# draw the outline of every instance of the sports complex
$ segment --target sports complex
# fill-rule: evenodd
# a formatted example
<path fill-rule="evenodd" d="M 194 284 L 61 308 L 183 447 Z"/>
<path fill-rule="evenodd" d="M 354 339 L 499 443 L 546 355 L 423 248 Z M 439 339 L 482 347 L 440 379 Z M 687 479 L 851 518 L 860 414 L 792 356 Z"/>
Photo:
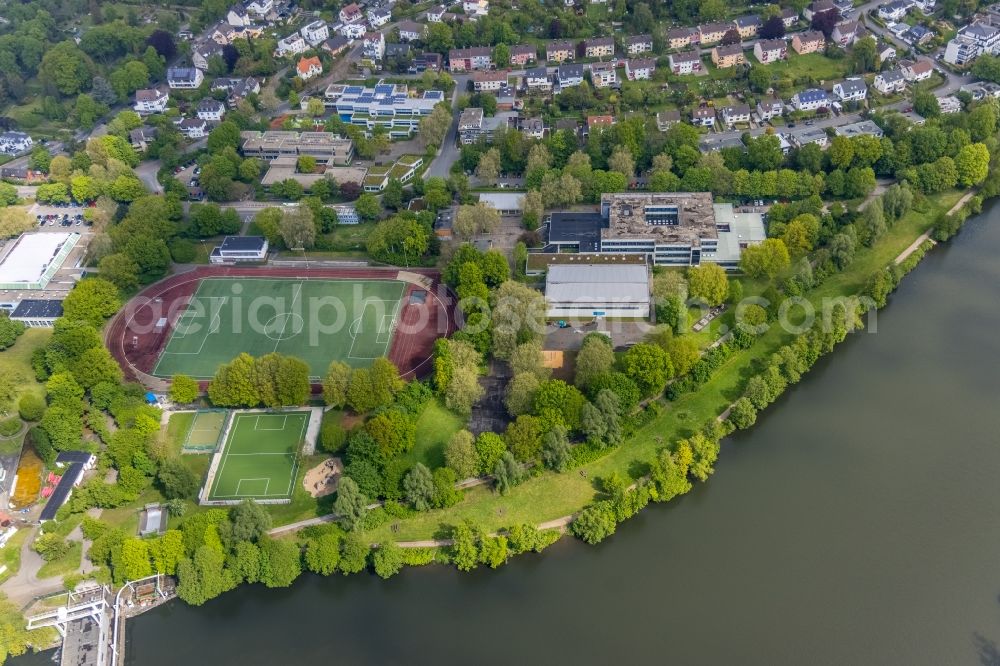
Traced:
<path fill-rule="evenodd" d="M 376 358 L 387 357 L 398 367 L 403 377 L 418 377 L 429 372 L 434 339 L 452 334 L 455 329 L 452 301 L 433 271 L 368 268 L 358 269 L 314 269 L 207 267 L 170 277 L 151 286 L 132 299 L 114 319 L 107 333 L 107 345 L 128 375 L 153 386 L 179 373 L 205 381 L 211 378 L 218 367 L 244 352 L 256 357 L 275 352 L 298 357 L 307 363 L 315 386 L 332 360 L 342 361 L 355 368 L 368 367 Z"/>

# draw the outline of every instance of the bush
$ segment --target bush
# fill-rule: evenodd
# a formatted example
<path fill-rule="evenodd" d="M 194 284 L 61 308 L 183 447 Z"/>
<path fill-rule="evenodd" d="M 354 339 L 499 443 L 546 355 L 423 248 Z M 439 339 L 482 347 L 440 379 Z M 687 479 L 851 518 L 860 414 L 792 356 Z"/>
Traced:
<path fill-rule="evenodd" d="M 320 431 L 320 445 L 323 450 L 329 453 L 338 453 L 343 449 L 346 442 L 346 434 L 341 424 L 341 420 L 342 414 L 338 411 L 329 411 L 324 413 Z"/>
<path fill-rule="evenodd" d="M 0 437 L 11 437 L 20 432 L 22 425 L 22 421 L 16 417 L 10 417 L 10 418 L 0 421 Z"/>
<path fill-rule="evenodd" d="M 197 248 L 194 242 L 186 239 L 175 239 L 168 245 L 171 257 L 175 263 L 183 264 L 186 263 L 193 263 L 197 257 Z"/>

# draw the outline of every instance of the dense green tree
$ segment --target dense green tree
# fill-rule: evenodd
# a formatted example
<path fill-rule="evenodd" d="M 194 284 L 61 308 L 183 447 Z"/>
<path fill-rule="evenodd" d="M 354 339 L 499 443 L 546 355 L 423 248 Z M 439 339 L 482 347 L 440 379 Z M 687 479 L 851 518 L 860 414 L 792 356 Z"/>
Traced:
<path fill-rule="evenodd" d="M 700 299 L 711 306 L 721 305 L 725 300 L 729 290 L 728 279 L 724 270 L 716 263 L 706 263 L 699 266 L 693 267 L 688 271 L 688 280 L 689 292 L 692 297 Z"/>
<path fill-rule="evenodd" d="M 622 367 L 624 371 L 635 383 L 643 395 L 652 396 L 660 393 L 673 373 L 669 358 L 665 351 L 658 346 L 646 343 L 639 343 L 628 349 L 622 357 Z"/>
<path fill-rule="evenodd" d="M 188 499 L 193 497 L 199 488 L 199 480 L 191 469 L 178 458 L 169 458 L 160 463 L 157 473 L 157 480 L 164 495 L 168 499 Z"/>
<path fill-rule="evenodd" d="M 605 500 L 591 505 L 586 508 L 576 516 L 570 526 L 571 531 L 579 538 L 590 544 L 596 544 L 613 534 L 616 528 L 616 520 L 614 511 L 610 502 Z"/>
<path fill-rule="evenodd" d="M 175 403 L 183 405 L 193 403 L 197 398 L 200 393 L 199 383 L 189 376 L 182 374 L 177 374 L 172 377 L 169 394 L 170 400 Z"/>
<path fill-rule="evenodd" d="M 402 548 L 392 541 L 388 541 L 380 544 L 372 553 L 372 559 L 373 567 L 377 575 L 384 579 L 388 579 L 400 571 L 404 564 L 404 557 Z"/>
<path fill-rule="evenodd" d="M 308 540 L 306 545 L 304 559 L 307 569 L 314 573 L 328 576 L 336 571 L 340 560 L 341 540 L 338 535 L 329 532 Z"/>
<path fill-rule="evenodd" d="M 475 476 L 477 469 L 477 460 L 473 435 L 467 430 L 460 430 L 450 437 L 444 452 L 445 461 L 449 468 L 453 469 L 459 478 L 463 479 Z"/>
<path fill-rule="evenodd" d="M 498 434 L 486 431 L 487 432 L 480 433 L 476 439 L 475 446 L 478 473 L 482 476 L 486 475 L 493 474 L 497 465 L 503 456 L 507 451 L 507 446 L 502 437 Z"/>
<path fill-rule="evenodd" d="M 339 481 L 336 500 L 334 506 L 334 512 L 338 517 L 340 523 L 346 530 L 351 531 L 357 527 L 367 514 L 368 498 L 362 493 L 355 482 L 349 476 L 342 476 Z"/>
<path fill-rule="evenodd" d="M 118 289 L 113 283 L 99 278 L 85 278 L 76 284 L 63 301 L 63 317 L 69 321 L 77 321 L 86 322 L 98 328 L 102 327 L 105 321 L 119 310 L 121 306 L 121 301 Z"/>

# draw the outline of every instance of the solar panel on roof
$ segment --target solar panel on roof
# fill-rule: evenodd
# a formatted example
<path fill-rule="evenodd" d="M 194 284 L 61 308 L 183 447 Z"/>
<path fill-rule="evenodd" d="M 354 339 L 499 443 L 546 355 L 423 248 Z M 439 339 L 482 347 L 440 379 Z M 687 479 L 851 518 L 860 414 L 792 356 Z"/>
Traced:
<path fill-rule="evenodd" d="M 375 86 L 374 90 L 376 94 L 391 94 L 394 90 L 394 86 L 387 84 L 381 84 Z"/>
<path fill-rule="evenodd" d="M 361 86 L 347 86 L 344 91 L 344 94 L 352 94 L 356 95 L 361 94 L 365 89 Z"/>

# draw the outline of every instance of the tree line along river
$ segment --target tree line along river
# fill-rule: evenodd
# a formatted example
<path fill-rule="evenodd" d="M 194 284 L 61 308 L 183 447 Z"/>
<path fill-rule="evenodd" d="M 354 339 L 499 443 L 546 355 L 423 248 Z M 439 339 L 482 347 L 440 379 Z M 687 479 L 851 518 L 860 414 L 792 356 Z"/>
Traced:
<path fill-rule="evenodd" d="M 502 568 L 464 573 L 438 566 L 407 570 L 385 582 L 372 575 L 323 578 L 305 574 L 288 590 L 243 587 L 195 609 L 176 601 L 128 622 L 126 663 L 144 666 L 192 665 L 235 666 L 318 663 L 371 664 L 635 663 L 722 664 L 1000 664 L 1000 491 L 1000 376 L 996 370 L 1000 356 L 1000 205 L 971 220 L 949 246 L 936 248 L 904 282 L 878 317 L 878 333 L 853 335 L 759 418 L 756 427 L 725 440 L 715 476 L 678 501 L 648 507 L 596 548 L 566 538 L 540 555 L 520 556 Z M 17 666 L 52 663 L 48 652 L 12 660 Z"/>

